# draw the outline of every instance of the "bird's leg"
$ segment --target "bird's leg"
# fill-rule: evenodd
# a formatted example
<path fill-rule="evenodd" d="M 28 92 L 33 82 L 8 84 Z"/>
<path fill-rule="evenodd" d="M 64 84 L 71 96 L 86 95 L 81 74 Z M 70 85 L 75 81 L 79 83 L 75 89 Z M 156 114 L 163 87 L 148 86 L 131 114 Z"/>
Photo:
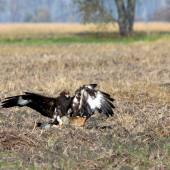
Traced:
<path fill-rule="evenodd" d="M 56 109 L 55 112 L 57 112 L 53 115 L 54 119 L 54 122 L 59 123 L 59 125 L 62 125 L 62 121 L 60 117 L 60 114 L 62 117 L 62 114 L 60 110 Z"/>
<path fill-rule="evenodd" d="M 80 108 L 79 113 L 80 117 L 83 117 L 84 113 L 84 109 L 82 108 Z"/>
<path fill-rule="evenodd" d="M 85 120 L 89 119 L 91 115 L 89 113 L 87 116 L 86 114 L 86 119 Z"/>
<path fill-rule="evenodd" d="M 67 115 L 71 117 L 72 117 L 73 113 L 72 109 L 70 107 L 67 112 Z"/>
<path fill-rule="evenodd" d="M 59 115 L 61 114 L 61 111 L 59 110 L 57 110 L 55 114 L 54 113 L 53 118 L 48 121 L 47 121 L 43 123 L 37 123 L 37 127 L 45 127 L 47 129 L 54 125 L 59 125 L 57 124 L 62 125 L 62 121 Z"/>

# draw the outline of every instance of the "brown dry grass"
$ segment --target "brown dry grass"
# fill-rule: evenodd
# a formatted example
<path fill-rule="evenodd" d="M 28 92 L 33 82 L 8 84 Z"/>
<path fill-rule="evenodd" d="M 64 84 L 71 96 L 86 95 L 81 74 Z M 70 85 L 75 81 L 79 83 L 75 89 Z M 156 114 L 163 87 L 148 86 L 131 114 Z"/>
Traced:
<path fill-rule="evenodd" d="M 117 168 L 128 164 L 136 169 L 145 168 L 170 168 L 169 157 L 170 151 L 169 146 L 170 142 L 169 138 L 170 132 L 170 96 L 169 92 L 170 84 L 170 58 L 169 54 L 170 44 L 170 40 L 160 40 L 156 42 L 141 42 L 129 44 L 80 44 L 36 45 L 0 45 L 0 92 L 1 100 L 8 96 L 19 94 L 25 91 L 37 92 L 52 96 L 56 96 L 65 88 L 70 89 L 72 95 L 79 86 L 90 83 L 97 83 L 99 89 L 108 93 L 115 99 L 114 104 L 116 107 L 114 111 L 115 115 L 108 119 L 103 115 L 96 115 L 90 118 L 85 129 L 74 129 L 73 127 L 67 126 L 60 129 L 53 129 L 46 130 L 34 128 L 36 121 L 44 121 L 48 120 L 29 108 L 22 108 L 0 109 L 1 117 L 0 121 L 1 131 L 9 132 L 14 131 L 23 137 L 23 134 L 30 133 L 29 140 L 36 140 L 36 146 L 33 150 L 30 145 L 30 151 L 13 150 L 10 154 L 1 149 L 2 158 L 0 156 L 1 166 L 14 165 L 15 160 L 20 160 L 16 168 L 54 169 L 52 168 L 71 169 L 108 169 Z M 8 163 L 4 165 L 5 160 Z M 39 144 L 37 147 L 37 140 Z"/>
<path fill-rule="evenodd" d="M 22 149 L 25 151 L 26 150 L 30 150 L 31 145 L 33 147 L 35 147 L 39 144 L 37 143 L 32 138 L 34 137 L 30 137 L 29 134 L 25 134 L 19 133 L 19 135 L 17 131 L 2 131 L 0 134 L 0 145 L 1 149 L 6 150 L 4 149 L 8 150 L 12 150 L 11 149 L 15 150 Z"/>
<path fill-rule="evenodd" d="M 39 24 L 33 23 L 27 23 L 23 24 L 16 23 L 12 24 L 0 24 L 0 33 L 1 37 L 8 35 L 10 35 L 10 37 L 13 37 L 15 35 L 24 35 L 27 33 L 34 35 L 43 34 L 41 35 L 49 34 L 47 35 L 59 34 L 76 33 L 93 32 L 99 31 L 118 32 L 118 26 L 115 22 L 115 24 L 109 24 L 106 26 L 101 24 L 96 26 L 95 24 L 88 24 L 84 25 L 79 23 L 69 23 L 71 24 L 65 23 L 37 23 Z M 144 32 L 148 29 L 147 28 L 152 32 L 169 32 L 170 30 L 170 23 L 162 22 L 148 22 L 147 24 L 142 22 L 138 22 L 134 23 L 134 31 L 141 32 L 141 31 Z"/>

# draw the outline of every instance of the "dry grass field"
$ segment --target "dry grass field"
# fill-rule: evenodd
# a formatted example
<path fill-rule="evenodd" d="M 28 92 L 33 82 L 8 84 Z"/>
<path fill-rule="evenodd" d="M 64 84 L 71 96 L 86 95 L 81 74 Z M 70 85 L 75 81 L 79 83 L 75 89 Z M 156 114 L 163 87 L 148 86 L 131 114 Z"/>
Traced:
<path fill-rule="evenodd" d="M 118 34 L 118 26 L 115 22 L 115 24 L 97 24 L 99 25 L 92 24 L 88 24 L 84 25 L 79 23 L 69 23 L 71 24 L 65 23 L 66 24 L 60 23 L 24 23 L 26 24 L 21 23 L 17 23 L 11 24 L 12 23 L 8 24 L 0 24 L 0 43 L 9 43 L 9 42 L 13 43 L 17 42 L 30 43 L 42 43 L 61 42 L 65 41 L 70 42 L 80 42 L 93 41 L 97 38 L 97 41 L 110 40 L 110 42 L 114 42 L 118 40 L 118 42 L 122 41 L 122 37 Z M 168 33 L 170 32 L 170 23 L 160 22 L 147 22 L 149 23 L 135 22 L 134 25 L 135 36 L 133 40 L 143 39 L 154 40 L 159 38 L 160 34 L 158 36 L 158 33 L 163 33 L 163 34 Z M 150 32 L 151 36 L 147 37 L 147 32 Z M 167 34 L 164 36 L 166 37 Z"/>
<path fill-rule="evenodd" d="M 18 35 L 23 35 L 26 33 L 35 34 L 33 35 L 42 34 L 58 34 L 77 33 L 81 33 L 95 31 L 93 32 L 99 31 L 118 32 L 118 26 L 115 22 L 115 24 L 109 24 L 108 26 L 100 25 L 102 24 L 96 26 L 95 24 L 88 24 L 84 25 L 79 23 L 69 23 L 71 24 L 65 23 L 36 23 L 24 23 L 26 24 L 20 23 L 15 24 L 17 23 L 12 24 L 10 23 L 8 24 L 0 24 L 0 34 L 1 36 L 6 35 L 11 35 L 9 36 Z M 134 31 L 141 31 L 145 32 L 147 28 L 152 32 L 170 32 L 170 23 L 166 22 L 148 22 L 147 24 L 142 22 L 135 22 L 134 25 Z"/>
<path fill-rule="evenodd" d="M 93 116 L 87 121 L 85 129 L 71 127 L 67 125 L 60 129 L 52 128 L 47 130 L 38 128 L 35 128 L 36 122 L 40 122 L 49 120 L 36 112 L 28 108 L 22 108 L 0 109 L 0 167 L 4 169 L 62 169 L 67 170 L 74 169 L 91 169 L 95 170 L 102 169 L 137 169 L 170 169 L 170 81 L 170 39 L 161 39 L 154 42 L 138 42 L 126 44 L 121 43 L 115 44 L 109 43 L 105 44 L 85 43 L 45 44 L 41 45 L 7 44 L 0 44 L 0 101 L 4 100 L 5 97 L 20 94 L 24 91 L 36 92 L 52 96 L 56 96 L 65 88 L 69 89 L 73 96 L 75 90 L 84 84 L 95 83 L 99 84 L 97 88 L 110 94 L 115 100 L 114 116 L 109 118 L 102 114 L 97 114 Z"/>
<path fill-rule="evenodd" d="M 118 32 L 118 24 L 100 24 L 96 25 L 92 24 L 87 24 L 85 25 L 77 23 L 68 24 L 68 23 L 63 24 L 59 23 L 28 23 L 0 24 L 0 44 L 18 43 L 27 44 L 42 44 L 65 43 L 69 43 L 73 42 L 82 43 L 106 43 L 110 42 L 115 43 L 122 42 L 126 43 L 138 41 L 154 41 L 163 38 L 169 38 L 170 36 L 169 31 L 170 33 L 170 23 L 151 22 L 145 23 L 141 23 L 139 22 L 134 24 L 134 33 L 133 37 L 128 37 L 128 38 L 120 36 Z"/>

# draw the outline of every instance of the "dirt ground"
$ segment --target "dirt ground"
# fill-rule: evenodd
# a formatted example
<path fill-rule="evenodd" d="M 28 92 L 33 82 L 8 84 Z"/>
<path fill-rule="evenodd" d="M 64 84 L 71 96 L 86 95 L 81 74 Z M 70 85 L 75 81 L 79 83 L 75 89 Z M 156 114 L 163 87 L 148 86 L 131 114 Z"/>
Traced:
<path fill-rule="evenodd" d="M 98 84 L 97 89 L 107 92 L 115 99 L 114 103 L 115 107 L 114 112 L 114 116 L 109 118 L 102 114 L 97 114 L 93 116 L 87 121 L 84 129 L 80 128 L 76 128 L 67 125 L 60 129 L 52 128 L 47 130 L 38 128 L 35 128 L 36 122 L 49 120 L 35 111 L 26 107 L 22 108 L 0 109 L 0 167 L 4 169 L 92 169 L 119 169 L 123 170 L 128 169 L 170 169 L 170 162 L 170 75 L 170 40 L 163 39 L 155 42 L 140 42 L 128 44 L 92 44 L 75 44 L 27 45 L 0 45 L 0 101 L 4 100 L 4 97 L 21 94 L 25 91 L 35 92 L 45 94 L 51 96 L 58 96 L 60 92 L 66 88 L 68 88 L 73 96 L 76 89 L 85 84 L 94 83 Z"/>

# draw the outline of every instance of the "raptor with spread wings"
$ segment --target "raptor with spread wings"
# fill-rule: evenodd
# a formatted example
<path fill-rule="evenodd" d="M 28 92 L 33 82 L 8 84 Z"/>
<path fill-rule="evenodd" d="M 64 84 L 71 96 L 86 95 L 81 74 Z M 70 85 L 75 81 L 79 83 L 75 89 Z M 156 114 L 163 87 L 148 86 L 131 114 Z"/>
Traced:
<path fill-rule="evenodd" d="M 75 91 L 75 95 L 72 97 L 69 96 L 69 91 L 65 89 L 64 91 L 59 94 L 61 95 L 55 98 L 53 97 L 49 97 L 39 94 L 35 93 L 25 92 L 25 94 L 16 96 L 8 97 L 7 97 L 5 101 L 2 102 L 2 107 L 4 108 L 8 108 L 16 106 L 23 107 L 23 106 L 27 106 L 35 110 L 40 113 L 44 116 L 51 118 L 52 119 L 48 121 L 43 123 L 39 123 L 38 126 L 42 126 L 49 127 L 54 124 L 58 124 L 62 125 L 62 121 L 61 117 L 70 115 L 70 117 L 77 117 L 75 116 L 85 117 L 86 120 L 92 115 L 97 112 L 102 113 L 109 117 L 109 115 L 114 115 L 113 111 L 114 105 L 110 102 L 114 101 L 114 99 L 110 97 L 110 95 L 106 93 L 99 90 L 97 90 L 93 89 L 98 85 L 96 84 L 91 84 L 87 85 L 84 85 Z"/>
<path fill-rule="evenodd" d="M 82 116 L 80 117 L 86 116 L 86 120 L 92 115 L 96 112 L 103 113 L 108 117 L 113 115 L 114 114 L 112 108 L 115 108 L 113 104 L 110 102 L 114 101 L 114 99 L 110 97 L 110 95 L 106 93 L 99 90 L 95 90 L 94 88 L 98 85 L 96 84 L 92 84 L 88 85 L 84 85 L 77 90 L 76 90 L 74 98 L 73 96 L 72 106 L 71 104 L 72 112 L 71 116 Z"/>
<path fill-rule="evenodd" d="M 4 108 L 8 108 L 16 106 L 23 107 L 23 106 L 27 106 L 35 110 L 40 113 L 44 116 L 51 118 L 52 119 L 44 124 L 44 125 L 53 124 L 58 124 L 60 121 L 60 117 L 67 115 L 67 112 L 70 107 L 71 107 L 72 98 L 70 98 L 69 93 L 69 91 L 65 89 L 64 91 L 59 94 L 61 95 L 55 98 L 53 97 L 49 97 L 39 94 L 35 93 L 25 92 L 25 94 L 16 96 L 8 97 L 7 97 L 5 101 L 2 102 L 2 107 Z"/>

